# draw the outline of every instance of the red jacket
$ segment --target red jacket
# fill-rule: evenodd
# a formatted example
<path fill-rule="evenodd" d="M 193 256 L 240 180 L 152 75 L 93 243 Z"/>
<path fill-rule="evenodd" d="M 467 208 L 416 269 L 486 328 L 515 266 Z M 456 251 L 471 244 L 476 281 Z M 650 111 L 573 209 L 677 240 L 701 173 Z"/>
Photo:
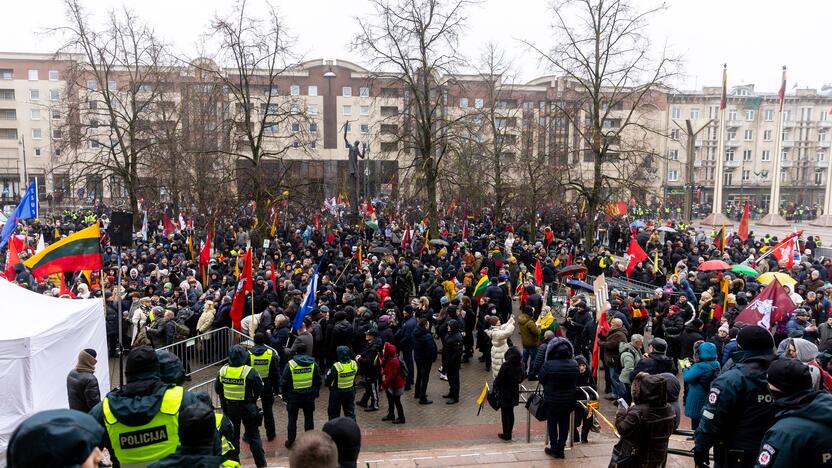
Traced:
<path fill-rule="evenodd" d="M 406 384 L 406 380 L 402 374 L 396 348 L 392 343 L 388 342 L 384 345 L 381 363 L 382 371 L 382 381 L 379 388 L 382 392 L 387 389 L 396 390 L 403 388 Z"/>
<path fill-rule="evenodd" d="M 378 297 L 378 301 L 379 305 L 383 308 L 385 300 L 390 297 L 392 287 L 388 284 L 383 285 L 376 289 L 376 293 Z"/>

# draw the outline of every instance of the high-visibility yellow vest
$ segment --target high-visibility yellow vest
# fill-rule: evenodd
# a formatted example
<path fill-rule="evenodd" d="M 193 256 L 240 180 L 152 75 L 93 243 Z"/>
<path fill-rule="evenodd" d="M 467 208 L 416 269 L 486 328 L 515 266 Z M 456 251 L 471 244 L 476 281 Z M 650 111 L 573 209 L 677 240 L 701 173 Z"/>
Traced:
<path fill-rule="evenodd" d="M 119 421 L 110 409 L 109 397 L 105 397 L 102 406 L 105 424 L 111 446 L 120 463 L 124 465 L 153 462 L 173 453 L 179 444 L 178 425 L 178 417 L 184 392 L 183 386 L 174 386 L 165 391 L 159 411 L 148 423 L 140 426 L 129 426 Z"/>
<path fill-rule="evenodd" d="M 234 450 L 234 445 L 223 435 L 221 435 L 221 455 L 223 459 L 221 466 L 232 468 L 238 468 L 241 466 L 239 462 L 232 459 L 226 459 L 228 453 Z M 216 428 L 219 431 L 221 427 L 222 420 L 224 416 L 220 413 L 215 413 Z"/>
<path fill-rule="evenodd" d="M 252 368 L 246 365 L 236 367 L 232 367 L 225 365 L 219 370 L 219 378 L 223 388 L 223 395 L 226 400 L 241 401 L 245 399 L 246 377 Z"/>
<path fill-rule="evenodd" d="M 314 363 L 304 366 L 300 365 L 292 359 L 289 363 L 291 374 L 293 389 L 298 390 L 311 388 L 313 383 Z"/>
<path fill-rule="evenodd" d="M 265 352 L 261 355 L 250 354 L 250 361 L 251 365 L 261 378 L 265 379 L 269 374 L 269 369 L 273 354 L 272 350 L 267 348 Z"/>
<path fill-rule="evenodd" d="M 351 359 L 350 362 L 346 364 L 337 361 L 334 366 L 338 374 L 337 387 L 339 389 L 349 389 L 353 388 L 357 370 L 357 362 Z"/>

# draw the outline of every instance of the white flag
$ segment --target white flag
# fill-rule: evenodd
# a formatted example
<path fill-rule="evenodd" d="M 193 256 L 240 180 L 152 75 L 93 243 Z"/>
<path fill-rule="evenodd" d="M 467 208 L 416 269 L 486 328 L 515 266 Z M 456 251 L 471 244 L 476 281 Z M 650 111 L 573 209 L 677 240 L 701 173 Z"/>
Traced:
<path fill-rule="evenodd" d="M 40 234 L 38 242 L 35 253 L 37 254 L 38 253 L 45 249 L 45 243 L 43 234 Z"/>

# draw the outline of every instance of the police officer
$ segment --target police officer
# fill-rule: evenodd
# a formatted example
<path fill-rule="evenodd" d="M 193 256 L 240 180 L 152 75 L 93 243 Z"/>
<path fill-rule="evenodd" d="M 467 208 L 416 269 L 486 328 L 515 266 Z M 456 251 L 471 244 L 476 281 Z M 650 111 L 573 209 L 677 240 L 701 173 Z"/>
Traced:
<path fill-rule="evenodd" d="M 708 466 L 708 451 L 714 446 L 714 458 L 720 467 L 752 467 L 758 454 L 760 443 L 765 432 L 773 423 L 774 412 L 766 376 L 769 365 L 775 358 L 773 337 L 766 329 L 755 325 L 742 328 L 737 337 L 738 350 L 731 354 L 734 365 L 728 368 L 713 381 L 706 404 L 703 409 L 701 422 L 695 433 L 694 459 L 697 466 Z"/>
<path fill-rule="evenodd" d="M 123 388 L 112 391 L 89 412 L 107 430 L 102 445 L 108 448 L 114 466 L 151 463 L 173 453 L 179 444 L 178 419 L 180 411 L 198 401 L 191 393 L 186 391 L 180 386 L 163 383 L 160 378 L 160 364 L 155 351 L 149 347 L 138 347 L 131 350 L 127 358 L 125 375 L 126 383 Z"/>
<path fill-rule="evenodd" d="M 352 359 L 352 353 L 349 347 L 345 346 L 338 346 L 336 350 L 338 361 L 328 371 L 325 378 L 325 385 L 330 389 L 330 393 L 327 412 L 329 421 L 339 417 L 343 408 L 344 416 L 355 419 L 355 379 L 357 372 L 358 365 L 356 361 Z"/>
<path fill-rule="evenodd" d="M 303 409 L 304 417 L 304 431 L 314 430 L 314 423 L 313 416 L 315 399 L 319 396 L 319 391 L 321 384 L 321 376 L 316 361 L 308 353 L 305 342 L 295 343 L 295 354 L 289 361 L 284 371 L 281 379 L 283 395 L 287 405 L 288 416 L 286 448 L 290 448 L 296 439 L 298 412 Z"/>
<path fill-rule="evenodd" d="M 278 391 L 279 387 L 279 369 L 276 355 L 271 348 L 266 347 L 266 337 L 264 333 L 259 332 L 254 335 L 255 346 L 250 349 L 250 364 L 260 377 L 264 384 L 262 392 L 260 396 L 264 418 L 264 424 L 268 441 L 273 441 L 276 437 L 275 421 L 274 417 L 273 406 L 275 399 L 275 395 Z"/>
<path fill-rule="evenodd" d="M 180 413 L 178 431 L 181 444 L 174 453 L 152 464 L 147 468 L 202 467 L 212 467 L 221 466 L 221 457 L 215 454 L 213 444 L 216 434 L 214 419 L 214 412 L 212 408 L 201 403 L 197 403 L 185 409 Z"/>
<path fill-rule="evenodd" d="M 245 431 L 244 436 L 250 447 L 257 467 L 266 467 L 266 460 L 259 431 L 260 417 L 256 402 L 263 389 L 263 383 L 257 372 L 247 365 L 250 361 L 248 353 L 239 345 L 235 345 L 230 348 L 228 362 L 220 369 L 218 377 L 215 382 L 215 391 L 220 397 L 223 413 L 228 416 L 234 426 L 233 447 L 239 447 L 240 433 L 240 425 L 244 425 Z"/>
<path fill-rule="evenodd" d="M 808 366 L 795 359 L 779 359 L 771 364 L 768 370 L 768 385 L 774 399 L 775 423 L 764 435 L 757 458 L 757 466 L 762 468 L 811 467 L 832 466 L 832 397 L 829 393 L 813 391 L 811 374 Z"/>

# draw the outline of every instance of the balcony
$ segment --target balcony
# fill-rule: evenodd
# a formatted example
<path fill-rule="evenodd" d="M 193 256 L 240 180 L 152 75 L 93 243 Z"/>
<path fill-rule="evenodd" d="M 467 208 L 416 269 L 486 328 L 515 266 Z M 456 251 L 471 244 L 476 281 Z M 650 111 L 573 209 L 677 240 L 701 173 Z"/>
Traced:
<path fill-rule="evenodd" d="M 735 168 L 740 167 L 741 163 L 740 161 L 734 160 L 727 160 L 725 161 L 724 162 L 724 167 L 729 168 Z"/>
<path fill-rule="evenodd" d="M 791 128 L 795 127 L 796 123 L 795 121 L 787 120 L 786 119 L 783 123 L 783 128 Z"/>
<path fill-rule="evenodd" d="M 781 168 L 789 168 L 794 166 L 794 161 L 788 160 L 783 160 L 780 162 Z"/>
<path fill-rule="evenodd" d="M 794 147 L 795 143 L 793 140 L 783 140 L 782 143 L 782 148 L 790 148 Z"/>
<path fill-rule="evenodd" d="M 741 142 L 737 140 L 728 140 L 730 141 L 726 141 L 725 146 L 729 148 L 736 148 L 740 146 L 741 146 Z"/>
<path fill-rule="evenodd" d="M 827 161 L 816 161 L 815 163 L 815 167 L 818 168 L 828 168 L 829 164 L 829 162 Z"/>
<path fill-rule="evenodd" d="M 827 141 L 821 141 L 817 142 L 817 147 L 820 148 L 830 148 L 830 141 L 826 140 Z"/>
<path fill-rule="evenodd" d="M 737 120 L 727 120 L 726 123 L 727 128 L 736 128 L 742 125 L 742 122 Z"/>
<path fill-rule="evenodd" d="M 826 120 L 822 121 L 818 121 L 817 123 L 817 127 L 820 128 L 832 128 L 832 121 Z"/>

